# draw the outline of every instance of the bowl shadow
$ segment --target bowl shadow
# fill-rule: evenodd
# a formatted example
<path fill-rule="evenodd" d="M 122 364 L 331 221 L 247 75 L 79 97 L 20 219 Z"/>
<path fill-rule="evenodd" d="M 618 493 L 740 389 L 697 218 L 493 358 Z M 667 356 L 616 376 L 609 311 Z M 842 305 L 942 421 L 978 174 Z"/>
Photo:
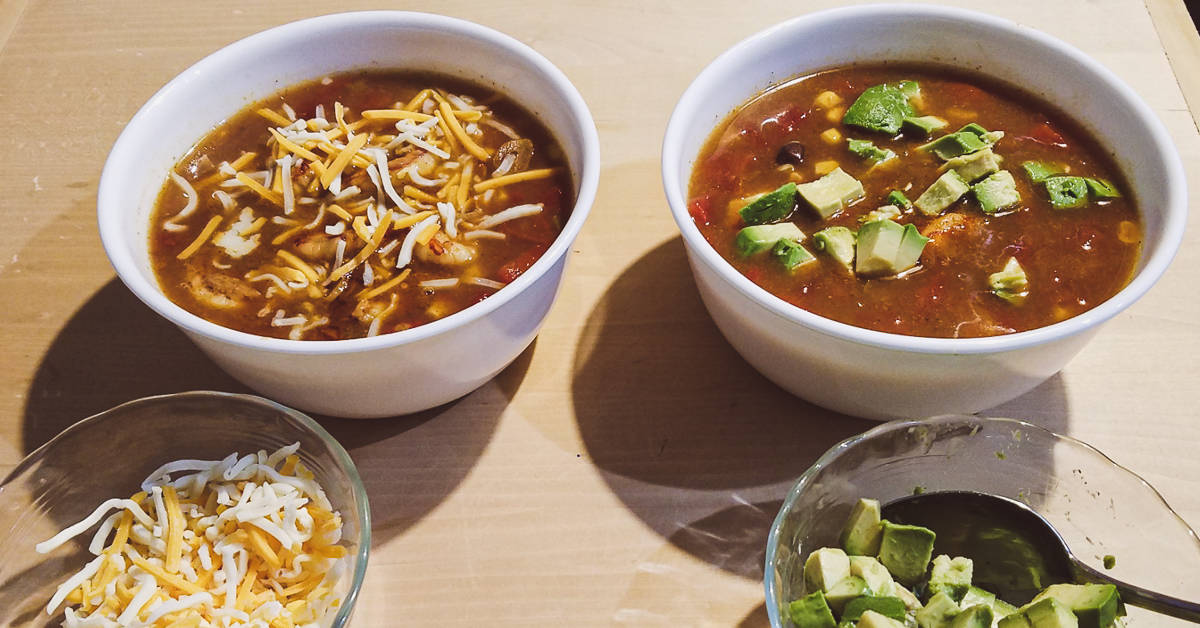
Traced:
<path fill-rule="evenodd" d="M 193 390 L 210 390 L 255 394 L 208 359 L 181 331 L 141 303 L 118 279 L 111 279 L 75 312 L 50 344 L 31 380 L 24 410 L 21 443 L 24 453 L 29 453 L 78 420 L 141 397 Z M 492 436 L 501 415 L 527 371 L 536 341 L 496 378 L 465 397 L 436 408 L 406 416 L 369 420 L 312 415 L 348 450 L 360 473 L 371 505 L 373 524 L 373 544 L 380 544 L 408 529 L 451 494 L 472 468 Z"/>
<path fill-rule="evenodd" d="M 761 561 L 730 558 L 740 548 L 750 548 L 761 557 L 768 529 L 784 496 L 796 478 L 830 446 L 877 423 L 837 414 L 791 396 L 750 367 L 721 336 L 700 300 L 688 266 L 682 240 L 677 237 L 658 245 L 626 269 L 609 287 L 587 319 L 577 343 L 572 393 L 580 434 L 589 457 L 624 505 L 673 545 L 724 570 L 761 579 Z"/>

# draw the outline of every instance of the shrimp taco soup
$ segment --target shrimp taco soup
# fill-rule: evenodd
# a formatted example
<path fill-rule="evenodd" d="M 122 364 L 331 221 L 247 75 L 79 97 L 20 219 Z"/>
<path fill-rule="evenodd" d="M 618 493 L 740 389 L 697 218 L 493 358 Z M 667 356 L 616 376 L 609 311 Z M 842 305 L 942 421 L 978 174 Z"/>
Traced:
<path fill-rule="evenodd" d="M 1136 200 L 1109 153 L 1059 109 L 1015 87 L 964 71 L 924 65 L 864 65 L 815 73 L 776 85 L 742 105 L 715 129 L 697 159 L 689 186 L 688 211 L 708 243 L 742 274 L 777 297 L 820 316 L 867 329 L 913 336 L 953 338 L 1010 334 L 1049 325 L 1091 309 L 1120 291 L 1132 279 L 1144 235 Z"/>
<path fill-rule="evenodd" d="M 177 305 L 213 323 L 252 334 L 296 340 L 334 340 L 374 336 L 408 329 L 449 316 L 503 289 L 537 261 L 560 233 L 574 203 L 573 189 L 562 148 L 535 117 L 499 92 L 443 75 L 397 71 L 368 71 L 334 75 L 289 87 L 240 111 L 205 136 L 169 172 L 152 214 L 149 247 L 153 269 L 164 294 Z"/>

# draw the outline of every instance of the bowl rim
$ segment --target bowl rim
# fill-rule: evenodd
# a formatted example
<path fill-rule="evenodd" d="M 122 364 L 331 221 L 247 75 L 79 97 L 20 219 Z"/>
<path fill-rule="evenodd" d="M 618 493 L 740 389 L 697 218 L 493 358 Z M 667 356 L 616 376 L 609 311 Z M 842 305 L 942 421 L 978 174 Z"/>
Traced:
<path fill-rule="evenodd" d="M 1075 47 L 1055 37 L 1004 18 L 961 8 L 924 5 L 871 4 L 831 9 L 798 16 L 748 36 L 719 55 L 702 70 L 683 93 L 669 119 L 662 145 L 662 178 L 667 201 L 694 265 L 700 262 L 751 302 L 777 317 L 839 339 L 879 348 L 923 354 L 991 354 L 1025 349 L 1080 334 L 1112 318 L 1143 296 L 1165 272 L 1182 241 L 1188 211 L 1186 177 L 1180 156 L 1161 121 L 1149 106 L 1115 73 Z M 1147 128 L 1147 141 L 1166 164 L 1167 200 L 1163 207 L 1163 235 L 1152 255 L 1142 257 L 1143 264 L 1126 285 L 1113 296 L 1088 311 L 1050 325 L 1006 335 L 974 338 L 945 338 L 901 335 L 858 327 L 814 314 L 779 298 L 742 275 L 707 242 L 689 214 L 686 199 L 681 195 L 679 169 L 691 156 L 681 154 L 686 131 L 685 121 L 718 84 L 717 77 L 745 64 L 743 60 L 780 37 L 785 39 L 796 29 L 816 31 L 826 25 L 859 22 L 868 23 L 882 17 L 934 18 L 955 20 L 1005 32 L 1060 57 L 1064 57 L 1084 67 L 1098 84 L 1103 86 Z"/>
<path fill-rule="evenodd" d="M 103 421 L 109 416 L 137 406 L 158 404 L 180 399 L 222 399 L 234 402 L 260 406 L 288 416 L 312 432 L 327 446 L 340 467 L 344 470 L 353 489 L 352 497 L 359 528 L 352 581 L 331 624 L 331 628 L 341 628 L 348 624 L 364 581 L 372 542 L 372 528 L 369 498 L 355 463 L 341 443 L 313 418 L 300 411 L 256 395 L 207 390 L 194 390 L 183 392 L 148 396 L 128 401 L 84 418 L 67 427 L 25 456 L 0 482 L 0 490 L 15 478 L 24 472 L 60 441 L 80 430 Z"/>
<path fill-rule="evenodd" d="M 1062 434 L 1025 420 L 1000 417 L 985 417 L 961 414 L 948 414 L 920 419 L 905 419 L 889 421 L 864 432 L 847 438 L 832 446 L 804 471 L 789 490 L 769 528 L 764 563 L 763 583 L 766 608 L 770 625 L 775 628 L 784 626 L 779 615 L 780 602 L 774 588 L 774 558 L 781 542 L 780 532 L 790 507 L 799 497 L 816 475 L 847 451 L 884 433 L 938 424 L 971 423 L 993 423 L 1010 425 L 1013 430 L 1037 431 L 1053 440 L 1064 442 L 1091 452 L 1115 468 L 1128 474 L 1146 488 L 1190 535 L 1200 550 L 1200 536 L 1171 506 L 1157 489 L 1140 475 L 1114 460 L 1092 445 L 1068 435 Z"/>
<path fill-rule="evenodd" d="M 212 52 L 171 79 L 134 114 L 111 148 L 101 175 L 97 195 L 97 214 L 102 245 L 120 280 L 144 303 L 183 330 L 223 343 L 246 348 L 284 354 L 322 355 L 359 353 L 420 342 L 479 320 L 516 298 L 545 275 L 567 255 L 593 205 L 598 186 L 600 166 L 599 139 L 593 117 L 577 88 L 557 66 L 531 47 L 509 35 L 474 22 L 436 14 L 408 11 L 381 10 L 335 13 L 295 21 L 255 33 Z M 194 78 L 210 67 L 233 67 L 238 59 L 253 58 L 255 49 L 283 45 L 318 35 L 329 29 L 408 27 L 441 32 L 451 37 L 481 40 L 512 53 L 553 86 L 564 103 L 580 137 L 580 162 L 577 195 L 569 218 L 549 248 L 521 276 L 488 298 L 444 318 L 406 330 L 371 337 L 336 340 L 296 340 L 259 336 L 218 325 L 180 307 L 164 295 L 156 281 L 148 281 L 141 273 L 127 245 L 131 237 L 119 224 L 125 209 L 120 202 L 122 191 L 116 185 L 117 172 L 136 154 L 145 118 L 172 94 L 200 89 Z"/>

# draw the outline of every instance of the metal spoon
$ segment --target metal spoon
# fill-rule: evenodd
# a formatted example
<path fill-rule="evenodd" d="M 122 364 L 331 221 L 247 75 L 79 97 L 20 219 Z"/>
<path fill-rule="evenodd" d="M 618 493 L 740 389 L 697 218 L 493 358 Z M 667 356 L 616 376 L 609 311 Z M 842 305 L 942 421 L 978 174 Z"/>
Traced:
<path fill-rule="evenodd" d="M 996 594 L 1001 599 L 1017 604 L 1027 603 L 1044 587 L 1057 582 L 1098 583 L 1114 584 L 1123 602 L 1195 623 L 1200 623 L 1200 604 L 1161 594 L 1117 580 L 1084 564 L 1073 554 L 1057 530 L 1044 518 L 1024 503 L 1000 496 L 966 491 L 948 491 L 917 494 L 892 501 L 883 507 L 883 517 L 892 522 L 923 526 L 932 529 L 936 535 L 935 553 L 969 557 L 974 561 L 973 584 Z"/>

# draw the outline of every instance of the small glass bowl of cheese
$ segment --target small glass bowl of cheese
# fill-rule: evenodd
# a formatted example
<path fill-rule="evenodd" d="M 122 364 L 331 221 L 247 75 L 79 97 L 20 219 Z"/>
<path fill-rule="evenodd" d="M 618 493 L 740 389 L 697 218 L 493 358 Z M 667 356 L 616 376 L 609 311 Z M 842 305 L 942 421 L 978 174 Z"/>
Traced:
<path fill-rule="evenodd" d="M 84 625 L 70 615 L 96 614 L 105 603 L 116 622 L 85 625 L 121 625 L 136 618 L 140 625 L 196 625 L 194 614 L 215 619 L 227 614 L 234 625 L 343 627 L 348 624 L 366 568 L 370 541 L 369 508 L 364 488 L 350 456 L 324 428 L 302 413 L 259 397 L 216 392 L 192 392 L 138 399 L 80 421 L 26 457 L 0 485 L 0 625 Z M 306 621 L 290 623 L 293 614 Z"/>

